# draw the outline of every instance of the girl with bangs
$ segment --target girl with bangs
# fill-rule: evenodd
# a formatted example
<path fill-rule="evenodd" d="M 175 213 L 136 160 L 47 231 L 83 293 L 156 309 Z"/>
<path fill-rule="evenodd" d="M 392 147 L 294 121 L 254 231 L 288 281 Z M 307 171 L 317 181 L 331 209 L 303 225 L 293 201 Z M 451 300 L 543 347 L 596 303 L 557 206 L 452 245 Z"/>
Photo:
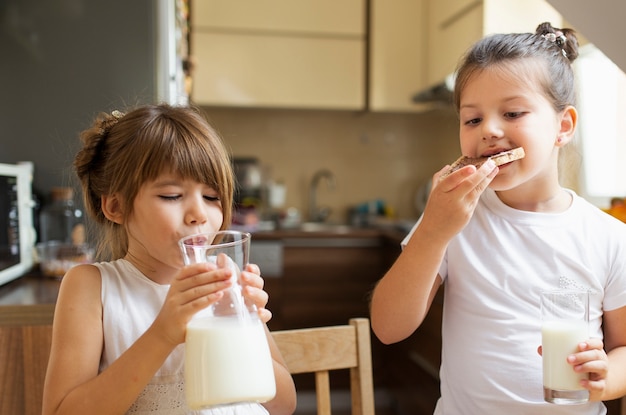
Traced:
<path fill-rule="evenodd" d="M 81 134 L 83 146 L 75 158 L 74 167 L 82 186 L 85 208 L 102 231 L 99 235 L 98 257 L 105 262 L 74 267 L 64 276 L 55 310 L 52 345 L 44 390 L 43 414 L 208 414 L 215 415 L 266 414 L 292 414 L 295 408 L 295 390 L 292 378 L 267 328 L 266 332 L 273 360 L 277 392 L 274 399 L 264 404 L 239 404 L 198 411 L 191 411 L 185 402 L 183 365 L 186 324 L 195 313 L 221 298 L 221 291 L 229 287 L 230 271 L 207 263 L 184 266 L 177 241 L 187 235 L 224 229 L 230 224 L 234 182 L 230 160 L 219 136 L 195 109 L 162 104 L 139 107 L 125 114 L 118 111 L 98 116 L 92 126 Z M 250 264 L 242 274 L 245 295 L 256 304 L 262 321 L 267 322 L 272 314 L 265 307 L 268 300 L 258 266 Z"/>

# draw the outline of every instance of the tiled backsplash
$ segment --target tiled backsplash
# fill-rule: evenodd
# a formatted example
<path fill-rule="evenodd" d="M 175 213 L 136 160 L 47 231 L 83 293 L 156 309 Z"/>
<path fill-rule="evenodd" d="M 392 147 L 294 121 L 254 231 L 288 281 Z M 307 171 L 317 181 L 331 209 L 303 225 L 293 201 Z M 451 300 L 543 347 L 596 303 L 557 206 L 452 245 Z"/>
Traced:
<path fill-rule="evenodd" d="M 317 169 L 329 168 L 336 176 L 336 187 L 330 191 L 323 181 L 318 190 L 317 204 L 332 208 L 331 221 L 344 221 L 349 207 L 375 199 L 381 199 L 394 210 L 398 218 L 416 218 L 415 195 L 420 185 L 431 178 L 433 173 L 459 156 L 457 117 L 453 110 L 438 110 L 423 114 L 387 114 L 362 112 L 252 109 L 203 108 L 212 124 L 220 133 L 235 157 L 255 156 L 259 159 L 273 180 L 284 182 L 287 188 L 286 207 L 297 207 L 305 218 L 308 212 L 309 184 Z"/>

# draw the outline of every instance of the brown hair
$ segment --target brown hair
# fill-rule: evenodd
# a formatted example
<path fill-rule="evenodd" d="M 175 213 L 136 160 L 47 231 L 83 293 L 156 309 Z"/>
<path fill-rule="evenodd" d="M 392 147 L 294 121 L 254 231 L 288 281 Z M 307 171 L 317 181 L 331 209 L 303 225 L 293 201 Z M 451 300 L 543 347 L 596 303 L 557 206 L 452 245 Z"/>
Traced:
<path fill-rule="evenodd" d="M 128 248 L 128 238 L 125 227 L 107 220 L 101 208 L 101 197 L 118 193 L 123 204 L 125 220 L 131 215 L 133 202 L 141 186 L 148 181 L 155 180 L 161 173 L 170 171 L 189 179 L 204 183 L 216 190 L 221 200 L 223 216 L 222 230 L 231 222 L 234 180 L 230 159 L 219 136 L 196 108 L 176 107 L 165 104 L 141 106 L 125 114 L 115 111 L 98 115 L 92 126 L 79 135 L 84 146 L 77 154 L 74 161 L 74 168 L 82 186 L 85 209 L 103 231 L 103 238 L 99 238 L 98 251 L 100 258 L 117 259 L 125 255 Z"/>
<path fill-rule="evenodd" d="M 499 67 L 518 70 L 522 73 L 532 68 L 532 61 L 527 65 L 521 65 L 523 58 L 530 58 L 543 63 L 544 67 L 539 69 L 535 68 L 532 73 L 540 83 L 545 95 L 551 102 L 556 111 L 560 111 L 569 105 L 574 105 L 575 99 L 574 77 L 571 62 L 575 60 L 578 55 L 578 43 L 574 30 L 553 28 L 550 23 L 541 23 L 534 34 L 528 33 L 496 34 L 488 36 L 477 42 L 466 54 L 457 69 L 454 92 L 454 106 L 459 111 L 461 95 L 463 89 L 473 74 L 486 68 Z"/>

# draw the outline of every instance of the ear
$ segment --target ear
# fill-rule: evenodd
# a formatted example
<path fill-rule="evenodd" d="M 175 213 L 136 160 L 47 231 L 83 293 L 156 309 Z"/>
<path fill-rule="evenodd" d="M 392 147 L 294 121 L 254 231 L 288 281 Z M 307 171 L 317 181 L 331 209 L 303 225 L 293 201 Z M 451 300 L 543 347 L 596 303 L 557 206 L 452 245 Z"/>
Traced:
<path fill-rule="evenodd" d="M 106 195 L 101 197 L 101 208 L 106 218 L 111 221 L 118 224 L 123 224 L 123 209 L 122 204 L 116 193 L 113 195 Z"/>
<path fill-rule="evenodd" d="M 569 106 L 561 112 L 560 121 L 560 129 L 558 133 L 555 145 L 558 147 L 562 147 L 571 141 L 574 137 L 575 132 L 578 118 L 577 111 L 574 106 Z"/>

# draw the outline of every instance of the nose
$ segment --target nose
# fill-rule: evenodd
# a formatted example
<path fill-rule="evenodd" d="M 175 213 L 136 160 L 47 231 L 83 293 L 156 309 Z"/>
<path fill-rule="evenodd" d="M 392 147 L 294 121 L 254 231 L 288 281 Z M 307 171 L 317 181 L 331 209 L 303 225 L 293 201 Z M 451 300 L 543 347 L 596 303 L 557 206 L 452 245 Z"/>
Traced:
<path fill-rule="evenodd" d="M 206 203 L 202 197 L 198 198 L 194 198 L 188 205 L 185 214 L 185 223 L 192 225 L 198 225 L 206 223 L 208 218 L 207 211 Z"/>
<path fill-rule="evenodd" d="M 499 121 L 496 117 L 484 117 L 482 124 L 482 139 L 486 141 L 487 140 L 499 139 L 499 138 L 503 137 L 503 130 Z"/>

